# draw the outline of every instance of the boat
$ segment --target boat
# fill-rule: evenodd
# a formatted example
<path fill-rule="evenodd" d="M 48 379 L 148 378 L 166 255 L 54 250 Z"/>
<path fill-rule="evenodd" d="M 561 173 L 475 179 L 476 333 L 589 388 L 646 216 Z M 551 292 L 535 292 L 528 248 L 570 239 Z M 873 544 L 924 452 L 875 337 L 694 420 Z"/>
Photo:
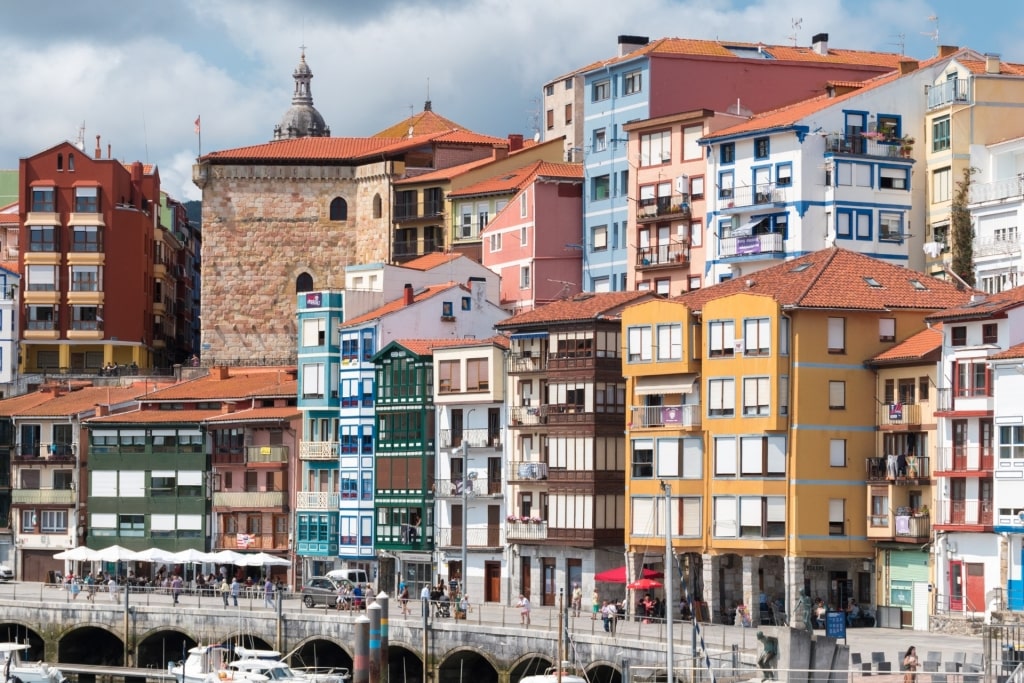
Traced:
<path fill-rule="evenodd" d="M 525 676 L 520 679 L 520 683 L 590 683 L 583 672 L 574 667 L 572 663 L 563 658 L 563 645 L 565 641 L 565 635 L 564 631 L 568 615 L 564 608 L 562 597 L 559 594 L 559 619 L 557 661 L 561 662 L 560 666 L 548 667 L 543 674 L 537 674 Z"/>
<path fill-rule="evenodd" d="M 63 683 L 67 683 L 67 679 L 59 669 L 42 662 L 32 662 L 24 661 L 20 653 L 28 651 L 31 647 L 27 644 L 9 642 L 0 644 L 0 669 L 3 673 L 2 683 Z"/>
<path fill-rule="evenodd" d="M 348 669 L 322 669 L 292 668 L 281 659 L 281 653 L 276 651 L 221 644 L 195 646 L 190 649 L 184 662 L 168 670 L 181 683 L 221 683 L 227 681 L 240 681 L 244 683 L 260 683 L 270 680 L 285 683 L 347 683 L 350 678 Z"/>

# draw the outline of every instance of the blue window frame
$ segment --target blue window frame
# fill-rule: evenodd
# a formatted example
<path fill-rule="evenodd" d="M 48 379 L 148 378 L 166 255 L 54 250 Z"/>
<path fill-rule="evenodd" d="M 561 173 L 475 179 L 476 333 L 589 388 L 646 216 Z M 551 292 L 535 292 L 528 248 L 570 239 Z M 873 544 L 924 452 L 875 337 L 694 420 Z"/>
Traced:
<path fill-rule="evenodd" d="M 727 164 L 735 163 L 735 142 L 729 142 L 727 143 L 722 143 L 720 147 L 720 163 Z"/>
<path fill-rule="evenodd" d="M 366 362 L 370 361 L 376 350 L 374 329 L 366 329 L 361 331 L 361 346 L 362 360 Z"/>
<path fill-rule="evenodd" d="M 769 158 L 770 149 L 769 136 L 763 136 L 754 138 L 754 158 L 758 160 Z"/>
<path fill-rule="evenodd" d="M 901 211 L 892 211 L 880 210 L 878 217 L 878 241 L 901 242 L 904 240 L 903 234 L 903 225 L 904 213 Z"/>
<path fill-rule="evenodd" d="M 359 340 L 356 335 L 343 337 L 341 343 L 341 358 L 343 364 L 355 362 L 359 355 Z"/>
<path fill-rule="evenodd" d="M 867 209 L 860 209 L 842 208 L 836 210 L 836 235 L 838 239 L 873 240 L 872 219 L 872 212 Z"/>
<path fill-rule="evenodd" d="M 909 191 L 910 187 L 909 167 L 889 166 L 880 166 L 878 179 L 879 189 L 905 190 Z"/>
<path fill-rule="evenodd" d="M 777 187 L 787 187 L 792 186 L 792 175 L 793 171 L 791 162 L 782 163 L 776 164 L 775 170 L 776 184 Z"/>
<path fill-rule="evenodd" d="M 887 138 L 897 138 L 902 137 L 902 129 L 901 116 L 896 114 L 889 114 L 879 113 L 877 117 L 876 131 Z"/>
<path fill-rule="evenodd" d="M 726 199 L 731 199 L 734 195 L 734 172 L 731 170 L 720 172 L 718 185 L 719 189 L 719 198 Z"/>

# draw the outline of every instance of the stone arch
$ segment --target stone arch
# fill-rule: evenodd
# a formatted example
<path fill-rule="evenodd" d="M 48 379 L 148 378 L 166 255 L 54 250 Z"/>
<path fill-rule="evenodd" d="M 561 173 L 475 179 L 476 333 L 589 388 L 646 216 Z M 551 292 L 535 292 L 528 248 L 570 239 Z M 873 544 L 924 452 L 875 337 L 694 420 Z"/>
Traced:
<path fill-rule="evenodd" d="M 382 218 L 383 212 L 383 201 L 380 194 L 378 193 L 374 195 L 372 202 L 372 216 L 374 219 L 378 219 Z"/>
<path fill-rule="evenodd" d="M 477 647 L 465 645 L 453 649 L 446 652 L 444 658 L 438 661 L 436 667 L 438 680 L 495 680 L 501 669 L 491 653 Z"/>
<path fill-rule="evenodd" d="M 147 668 L 164 669 L 170 661 L 177 662 L 185 657 L 188 650 L 200 643 L 181 628 L 170 627 L 155 628 L 144 634 L 137 637 L 135 645 L 135 666 L 139 668 Z"/>
<path fill-rule="evenodd" d="M 31 647 L 24 659 L 30 659 L 36 661 L 46 661 L 44 654 L 46 641 L 42 635 L 29 623 L 17 620 L 11 620 L 0 623 L 0 642 L 27 642 Z"/>
<path fill-rule="evenodd" d="M 418 645 L 414 645 L 401 641 L 389 640 L 388 659 L 390 678 L 397 680 L 423 680 L 423 657 Z"/>
<path fill-rule="evenodd" d="M 623 673 L 620 666 L 606 660 L 594 660 L 585 669 L 587 679 L 593 683 L 622 683 L 623 677 Z"/>
<path fill-rule="evenodd" d="M 330 202 L 329 213 L 329 219 L 332 221 L 344 221 L 348 220 L 348 206 L 346 200 L 341 197 L 336 197 Z"/>
<path fill-rule="evenodd" d="M 302 271 L 295 279 L 295 285 L 296 293 L 300 293 L 313 291 L 314 287 L 314 281 L 312 275 L 306 271 Z"/>
<path fill-rule="evenodd" d="M 124 657 L 124 642 L 118 633 L 101 622 L 85 625 L 77 625 L 65 630 L 58 636 L 56 661 L 67 664 L 83 664 L 107 666 L 125 666 Z"/>
<path fill-rule="evenodd" d="M 554 666 L 554 659 L 546 655 L 537 653 L 528 653 L 521 656 L 512 662 L 509 668 L 509 683 L 517 683 L 522 677 L 526 676 L 542 674 L 549 668 Z"/>
<path fill-rule="evenodd" d="M 354 660 L 353 654 L 341 640 L 321 635 L 306 637 L 293 645 L 290 649 L 289 664 L 295 669 L 306 669 L 315 667 L 321 670 L 326 668 L 333 669 L 344 668 L 352 672 Z"/>

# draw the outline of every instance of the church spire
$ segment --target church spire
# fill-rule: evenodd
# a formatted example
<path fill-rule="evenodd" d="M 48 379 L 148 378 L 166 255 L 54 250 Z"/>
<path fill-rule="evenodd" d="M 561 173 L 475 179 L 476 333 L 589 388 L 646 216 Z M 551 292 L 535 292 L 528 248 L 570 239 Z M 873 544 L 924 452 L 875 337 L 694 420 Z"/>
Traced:
<path fill-rule="evenodd" d="M 305 46 L 301 46 L 300 61 L 293 73 L 293 78 L 295 82 L 291 107 L 286 112 L 281 121 L 274 129 L 274 140 L 305 137 L 330 137 L 330 131 L 323 118 L 313 105 L 310 82 L 314 76 L 306 61 L 305 54 Z"/>

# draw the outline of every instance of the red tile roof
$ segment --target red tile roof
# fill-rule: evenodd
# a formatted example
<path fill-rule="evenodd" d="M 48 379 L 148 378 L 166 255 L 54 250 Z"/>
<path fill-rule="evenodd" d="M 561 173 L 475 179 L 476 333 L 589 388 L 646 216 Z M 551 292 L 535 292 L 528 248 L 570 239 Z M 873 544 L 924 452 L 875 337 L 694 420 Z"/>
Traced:
<path fill-rule="evenodd" d="M 407 268 L 420 271 L 427 271 L 455 260 L 462 258 L 466 258 L 463 254 L 454 252 L 432 252 L 411 260 L 402 264 L 401 267 Z"/>
<path fill-rule="evenodd" d="M 146 408 L 100 417 L 92 418 L 86 421 L 89 425 L 102 424 L 146 424 L 150 423 L 157 424 L 196 424 L 221 414 L 219 409 L 199 410 L 194 409 L 186 410 L 162 410 L 154 408 Z"/>
<path fill-rule="evenodd" d="M 589 320 L 597 318 L 618 318 L 623 307 L 656 296 L 647 291 L 621 291 L 620 292 L 582 293 L 568 299 L 557 301 L 511 317 L 498 323 L 496 328 L 511 330 L 521 326 L 551 323 L 560 323 Z"/>
<path fill-rule="evenodd" d="M 490 156 L 457 165 L 403 178 L 395 181 L 394 185 L 413 185 L 424 182 L 433 182 L 450 180 L 468 171 L 495 162 L 494 156 Z"/>
<path fill-rule="evenodd" d="M 924 329 L 874 357 L 870 362 L 875 363 L 895 364 L 894 363 L 926 360 L 930 356 L 937 354 L 941 349 L 943 338 L 941 323 L 928 328 Z"/>
<path fill-rule="evenodd" d="M 959 305 L 946 308 L 930 315 L 928 319 L 934 321 L 947 321 L 989 318 L 1006 312 L 1024 304 L 1024 285 L 995 294 L 989 294 L 977 293 L 976 300 L 963 302 Z"/>
<path fill-rule="evenodd" d="M 5 400 L 0 402 L 0 415 L 42 417 L 63 417 L 77 415 L 93 410 L 96 405 L 118 405 L 136 400 L 157 388 L 153 380 L 146 382 L 136 382 L 130 386 L 84 386 L 80 383 L 71 383 L 72 390 L 67 392 L 67 383 L 48 385 L 33 393 Z"/>
<path fill-rule="evenodd" d="M 1009 347 L 1005 350 L 987 357 L 990 360 L 1019 359 L 1024 357 L 1024 343 L 1020 343 Z"/>
<path fill-rule="evenodd" d="M 387 303 L 369 312 L 346 321 L 340 326 L 344 328 L 378 319 L 402 308 L 406 305 L 403 296 Z M 457 287 L 469 292 L 465 287 L 458 283 L 449 282 L 445 284 L 431 285 L 414 292 L 413 304 L 433 297 Z"/>
<path fill-rule="evenodd" d="M 0 261 L 0 267 L 12 272 L 16 273 L 21 274 L 19 266 L 19 262 L 15 260 L 16 261 Z"/>
<path fill-rule="evenodd" d="M 475 345 L 481 341 L 473 338 L 441 338 L 437 339 L 398 339 L 393 342 L 407 349 L 412 353 L 419 356 L 424 356 L 431 355 L 434 349 L 455 346 L 464 346 Z"/>
<path fill-rule="evenodd" d="M 932 311 L 960 304 L 969 299 L 970 292 L 959 290 L 955 284 L 927 276 L 919 272 L 841 248 L 831 248 L 812 253 L 751 274 L 687 293 L 673 299 L 685 304 L 694 310 L 700 310 L 707 302 L 741 292 L 769 296 L 783 306 L 798 308 L 826 308 L 881 311 L 896 309 Z M 878 286 L 868 283 L 871 278 Z"/>
<path fill-rule="evenodd" d="M 973 74 L 982 75 L 987 74 L 986 62 L 982 60 L 958 59 L 957 62 Z M 999 74 L 1004 75 L 1015 75 L 1017 76 L 1024 75 L 1024 64 L 1009 63 L 1000 61 L 1000 67 Z"/>
<path fill-rule="evenodd" d="M 583 175 L 582 164 L 563 163 L 536 161 L 526 166 L 497 175 L 452 192 L 448 195 L 453 198 L 500 193 L 515 193 L 520 191 L 538 177 L 582 179 Z"/>
<path fill-rule="evenodd" d="M 254 398 L 295 397 L 297 392 L 297 382 L 294 378 L 295 367 L 235 368 L 228 368 L 229 377 L 219 380 L 218 368 L 214 368 L 209 375 L 178 383 L 167 388 L 152 393 L 145 397 L 147 401 L 224 401 Z"/>
<path fill-rule="evenodd" d="M 262 407 L 250 408 L 229 413 L 222 413 L 208 419 L 209 423 L 245 421 L 269 421 L 290 420 L 301 416 L 301 412 L 296 406 L 282 406 L 280 407 Z"/>
<path fill-rule="evenodd" d="M 445 344 L 444 347 L 471 347 L 496 346 L 505 350 L 511 347 L 509 337 L 503 334 L 497 334 L 484 339 L 465 339 L 462 343 L 450 344 Z"/>
<path fill-rule="evenodd" d="M 425 110 L 378 132 L 370 136 L 377 138 L 399 138 L 409 136 L 409 130 L 413 129 L 413 135 L 418 135 L 438 133 L 455 129 L 466 130 L 466 127 L 439 115 L 430 108 Z"/>

